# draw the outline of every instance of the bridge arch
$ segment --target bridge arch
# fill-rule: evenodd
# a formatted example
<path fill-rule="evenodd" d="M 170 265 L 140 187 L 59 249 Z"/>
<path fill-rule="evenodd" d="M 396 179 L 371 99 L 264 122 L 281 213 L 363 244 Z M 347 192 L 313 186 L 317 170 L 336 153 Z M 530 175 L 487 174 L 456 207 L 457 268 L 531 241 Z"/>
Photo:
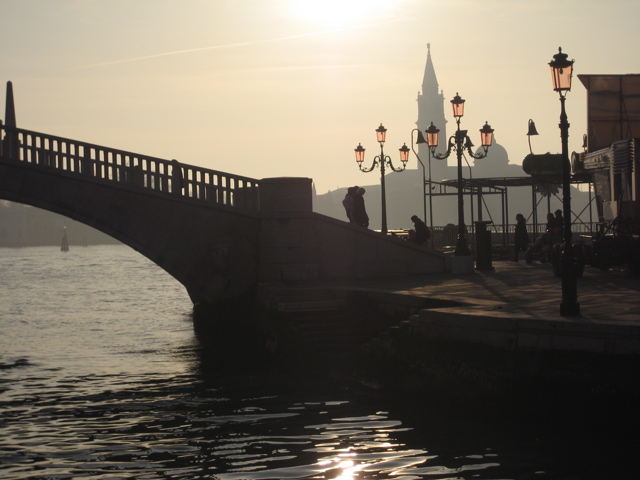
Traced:
<path fill-rule="evenodd" d="M 0 146 L 0 198 L 37 207 L 69 217 L 107 234 L 131 247 L 157 264 L 184 285 L 194 303 L 214 303 L 225 298 L 242 296 L 254 286 L 258 278 L 258 246 L 260 226 L 258 211 L 258 184 L 256 180 L 160 159 L 117 150 L 15 128 L 0 126 L 6 132 Z"/>

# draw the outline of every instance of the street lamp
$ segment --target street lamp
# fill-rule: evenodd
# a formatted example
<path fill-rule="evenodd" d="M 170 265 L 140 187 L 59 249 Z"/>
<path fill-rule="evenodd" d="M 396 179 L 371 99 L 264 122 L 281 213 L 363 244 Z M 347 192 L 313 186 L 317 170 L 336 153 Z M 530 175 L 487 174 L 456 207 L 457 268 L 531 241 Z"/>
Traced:
<path fill-rule="evenodd" d="M 436 153 L 435 150 L 438 144 L 438 138 L 439 130 L 432 123 L 425 132 L 427 137 L 427 143 L 430 148 L 432 156 L 437 159 L 445 159 L 450 156 L 452 150 L 456 149 L 457 159 L 457 173 L 458 177 L 457 181 L 458 195 L 458 236 L 454 256 L 469 256 L 471 252 L 469 248 L 466 236 L 466 229 L 464 219 L 463 181 L 462 174 L 462 157 L 465 149 L 472 158 L 477 159 L 486 157 L 488 150 L 492 143 L 493 139 L 493 130 L 487 122 L 480 131 L 482 146 L 484 151 L 480 153 L 474 153 L 472 150 L 473 144 L 471 140 L 467 135 L 467 130 L 460 130 L 460 120 L 464 113 L 464 100 L 457 94 L 451 102 L 453 109 L 453 114 L 456 120 L 457 126 L 456 134 L 449 138 L 449 144 L 446 152 L 441 154 Z"/>
<path fill-rule="evenodd" d="M 432 208 L 430 190 L 429 193 L 430 213 L 427 218 L 427 202 L 426 198 L 427 194 L 427 185 L 426 168 L 415 149 L 414 148 L 414 138 L 413 133 L 417 131 L 417 137 L 416 144 L 424 144 L 426 141 L 421 131 L 416 128 L 411 131 L 411 148 L 422 168 L 423 178 L 422 176 L 423 192 L 423 216 L 425 223 L 429 217 L 429 220 L 432 228 L 433 227 Z M 429 184 L 431 180 L 431 156 L 429 150 L 429 164 L 428 162 Z"/>
<path fill-rule="evenodd" d="M 580 307 L 577 301 L 577 279 L 574 264 L 574 258 L 572 242 L 571 221 L 571 200 L 570 195 L 571 179 L 570 164 L 568 152 L 568 137 L 569 125 L 565 109 L 566 94 L 571 90 L 572 73 L 574 60 L 568 61 L 568 56 L 559 47 L 559 52 L 553 56 L 553 60 L 549 64 L 551 71 L 554 90 L 558 92 L 561 104 L 561 111 L 559 127 L 561 132 L 562 158 L 563 217 L 563 240 L 561 256 L 561 267 L 562 299 L 560 310 L 561 316 L 580 316 Z"/>
<path fill-rule="evenodd" d="M 377 139 L 380 145 L 380 155 L 375 157 L 370 168 L 363 167 L 365 149 L 360 144 L 355 148 L 356 161 L 360 170 L 366 173 L 373 171 L 378 164 L 380 165 L 381 179 L 381 194 L 382 216 L 382 232 L 385 236 L 387 233 L 386 202 L 385 179 L 385 164 L 395 172 L 400 172 L 405 170 L 409 157 L 410 150 L 405 144 L 399 149 L 400 153 L 400 159 L 402 162 L 402 167 L 398 168 L 394 167 L 391 158 L 384 154 L 383 146 L 386 138 L 386 128 L 382 124 L 376 129 Z"/>

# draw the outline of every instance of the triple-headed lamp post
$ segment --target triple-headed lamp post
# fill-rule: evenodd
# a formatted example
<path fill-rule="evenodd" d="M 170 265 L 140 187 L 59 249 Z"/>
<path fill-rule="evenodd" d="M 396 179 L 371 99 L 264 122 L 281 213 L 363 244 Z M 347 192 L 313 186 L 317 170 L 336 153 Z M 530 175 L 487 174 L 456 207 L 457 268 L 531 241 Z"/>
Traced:
<path fill-rule="evenodd" d="M 471 254 L 466 235 L 466 228 L 464 218 L 464 206 L 462 168 L 462 159 L 465 149 L 472 158 L 478 159 L 486 157 L 493 140 L 493 130 L 487 122 L 480 131 L 481 135 L 481 140 L 484 151 L 479 153 L 472 152 L 473 143 L 467 135 L 467 130 L 460 130 L 460 120 L 464 113 L 464 100 L 457 94 L 451 102 L 453 109 L 453 114 L 456 120 L 457 128 L 455 135 L 450 137 L 448 147 L 446 152 L 441 154 L 436 153 L 435 150 L 438 145 L 439 129 L 432 123 L 425 132 L 427 136 L 427 143 L 430 148 L 431 154 L 435 159 L 445 159 L 450 156 L 452 150 L 455 150 L 457 155 L 457 169 L 458 209 L 458 234 L 454 256 L 468 256 Z"/>
<path fill-rule="evenodd" d="M 559 313 L 563 316 L 580 316 L 580 308 L 577 298 L 577 278 L 574 263 L 571 226 L 571 200 L 570 195 L 571 181 L 570 162 L 568 152 L 568 137 L 569 125 L 565 109 L 566 94 L 571 90 L 572 73 L 574 60 L 569 61 L 567 56 L 559 47 L 559 52 L 553 56 L 553 60 L 549 64 L 551 71 L 553 83 L 553 89 L 559 93 L 561 105 L 561 111 L 559 127 L 561 133 L 562 159 L 563 215 L 563 240 L 561 256 L 561 267 L 562 299 Z"/>
<path fill-rule="evenodd" d="M 391 170 L 398 172 L 405 170 L 409 157 L 410 150 L 405 144 L 399 149 L 400 153 L 400 158 L 402 162 L 402 167 L 395 168 L 390 157 L 384 154 L 383 146 L 386 139 L 386 128 L 382 124 L 376 129 L 377 139 L 380 145 L 380 155 L 375 157 L 370 168 L 363 167 L 365 149 L 360 144 L 355 149 L 356 161 L 361 171 L 366 172 L 371 172 L 379 163 L 381 175 L 381 195 L 382 217 L 382 225 L 381 230 L 383 234 L 387 234 L 386 200 L 385 181 L 385 165 L 388 165 Z"/>

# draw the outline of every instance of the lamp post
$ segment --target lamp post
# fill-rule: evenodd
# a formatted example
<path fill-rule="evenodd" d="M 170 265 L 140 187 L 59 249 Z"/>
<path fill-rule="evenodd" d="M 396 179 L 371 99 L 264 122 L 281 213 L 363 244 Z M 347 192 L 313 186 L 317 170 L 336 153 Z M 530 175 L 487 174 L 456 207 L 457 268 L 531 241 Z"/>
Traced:
<path fill-rule="evenodd" d="M 427 221 L 427 202 L 426 197 L 427 193 L 426 186 L 427 188 L 426 168 L 424 164 L 417 153 L 414 148 L 414 142 L 413 133 L 417 131 L 417 137 L 416 144 L 423 144 L 427 142 L 419 129 L 413 129 L 411 132 L 411 149 L 415 155 L 422 168 L 423 175 L 422 179 L 423 191 L 423 218 L 426 223 Z M 431 179 L 431 166 L 430 161 L 431 157 L 429 151 L 429 162 L 428 166 L 429 178 L 429 183 Z M 430 219 L 431 227 L 433 227 L 433 222 L 431 208 L 431 195 L 430 198 L 430 214 L 428 218 Z"/>
<path fill-rule="evenodd" d="M 435 150 L 438 144 L 438 138 L 439 130 L 432 123 L 425 132 L 427 136 L 427 144 L 429 145 L 431 154 L 435 159 L 445 159 L 450 156 L 451 152 L 455 149 L 457 156 L 457 163 L 458 213 L 458 236 L 454 256 L 468 256 L 471 254 L 466 236 L 466 228 L 464 220 L 464 206 L 463 189 L 462 166 L 462 157 L 465 149 L 472 158 L 478 159 L 486 157 L 488 150 L 492 143 L 494 131 L 487 122 L 480 131 L 482 144 L 485 152 L 477 153 L 472 152 L 473 143 L 467 135 L 467 130 L 460 130 L 460 120 L 464 113 L 464 100 L 457 93 L 453 100 L 451 100 L 454 115 L 457 125 L 457 129 L 455 134 L 449 138 L 449 144 L 446 152 L 441 154 L 436 153 Z"/>
<path fill-rule="evenodd" d="M 405 144 L 399 149 L 400 153 L 400 158 L 402 162 L 402 167 L 395 168 L 390 157 L 385 155 L 383 150 L 387 129 L 382 124 L 376 129 L 377 139 L 380 145 L 380 155 L 375 157 L 370 168 L 363 167 L 365 149 L 360 144 L 354 149 L 356 157 L 356 161 L 360 170 L 366 173 L 373 171 L 378 164 L 380 165 L 381 179 L 381 197 L 382 219 L 382 226 L 381 230 L 384 235 L 387 235 L 386 201 L 385 180 L 385 165 L 388 165 L 391 170 L 398 172 L 405 170 L 409 155 L 410 150 Z"/>
<path fill-rule="evenodd" d="M 563 220 L 563 240 L 561 256 L 561 267 L 562 299 L 559 313 L 563 316 L 580 316 L 580 308 L 577 299 L 577 280 L 574 263 L 571 226 L 571 200 L 570 195 L 571 179 L 570 164 L 568 152 L 568 139 L 569 125 L 565 108 L 566 93 L 571 89 L 572 72 L 574 60 L 569 61 L 566 56 L 559 47 L 559 52 L 553 56 L 553 60 L 549 64 L 551 71 L 553 83 L 553 89 L 558 92 L 561 104 L 561 111 L 559 127 L 561 134 L 562 156 Z"/>

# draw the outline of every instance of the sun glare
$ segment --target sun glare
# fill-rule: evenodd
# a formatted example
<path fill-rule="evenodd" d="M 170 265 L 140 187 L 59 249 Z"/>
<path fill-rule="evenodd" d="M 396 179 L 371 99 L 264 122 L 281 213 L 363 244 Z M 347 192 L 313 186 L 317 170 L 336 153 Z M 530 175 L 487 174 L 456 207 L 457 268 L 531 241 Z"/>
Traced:
<path fill-rule="evenodd" d="M 299 19 L 316 23 L 325 27 L 334 28 L 356 25 L 370 21 L 385 8 L 389 8 L 394 2 L 393 0 L 290 0 L 290 6 L 292 14 Z"/>

